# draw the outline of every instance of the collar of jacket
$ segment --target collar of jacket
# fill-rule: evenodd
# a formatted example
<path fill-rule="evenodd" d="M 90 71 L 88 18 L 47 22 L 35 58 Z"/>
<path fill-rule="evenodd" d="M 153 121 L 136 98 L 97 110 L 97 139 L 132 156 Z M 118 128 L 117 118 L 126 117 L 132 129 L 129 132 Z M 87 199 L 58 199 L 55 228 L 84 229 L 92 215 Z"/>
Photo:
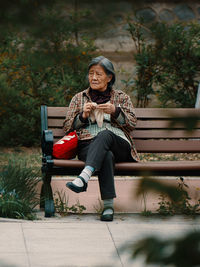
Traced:
<path fill-rule="evenodd" d="M 89 94 L 90 87 L 89 87 L 83 91 L 83 96 L 87 98 L 91 103 L 92 101 Z M 110 92 L 111 94 L 110 103 L 113 104 L 114 102 L 114 96 L 115 90 L 112 88 Z"/>

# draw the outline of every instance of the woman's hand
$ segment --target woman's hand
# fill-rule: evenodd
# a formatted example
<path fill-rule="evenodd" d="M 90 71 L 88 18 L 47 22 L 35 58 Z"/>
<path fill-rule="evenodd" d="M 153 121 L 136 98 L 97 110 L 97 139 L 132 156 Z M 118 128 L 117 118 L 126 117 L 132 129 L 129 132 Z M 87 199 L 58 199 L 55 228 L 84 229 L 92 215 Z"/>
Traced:
<path fill-rule="evenodd" d="M 110 103 L 104 103 L 106 104 L 101 104 L 97 105 L 97 107 L 95 108 L 103 110 L 104 113 L 110 114 L 114 114 L 116 109 L 115 105 L 114 105 Z"/>
<path fill-rule="evenodd" d="M 97 107 L 96 106 L 94 103 L 88 102 L 84 104 L 82 117 L 85 119 L 89 117 L 90 116 L 90 112 Z"/>

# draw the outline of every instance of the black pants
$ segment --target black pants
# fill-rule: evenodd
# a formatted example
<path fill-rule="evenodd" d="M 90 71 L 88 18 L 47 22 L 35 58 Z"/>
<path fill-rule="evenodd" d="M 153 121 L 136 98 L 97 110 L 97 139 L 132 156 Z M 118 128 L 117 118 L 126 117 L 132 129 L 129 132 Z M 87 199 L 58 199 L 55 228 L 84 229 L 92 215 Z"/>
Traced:
<path fill-rule="evenodd" d="M 134 161 L 131 155 L 131 149 L 130 145 L 127 141 L 108 130 L 104 130 L 91 140 L 86 142 L 84 141 L 80 141 L 78 147 L 78 158 L 83 161 L 84 161 L 86 166 L 90 166 L 94 167 L 97 172 L 99 182 L 101 197 L 103 199 L 110 199 L 116 197 L 114 181 L 114 166 L 115 162 L 121 162 Z"/>

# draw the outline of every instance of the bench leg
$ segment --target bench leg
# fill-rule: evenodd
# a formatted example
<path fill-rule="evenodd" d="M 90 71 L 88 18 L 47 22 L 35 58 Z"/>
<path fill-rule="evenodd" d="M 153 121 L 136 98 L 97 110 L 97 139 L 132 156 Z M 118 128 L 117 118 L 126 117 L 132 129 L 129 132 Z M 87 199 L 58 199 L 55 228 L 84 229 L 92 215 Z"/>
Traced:
<path fill-rule="evenodd" d="M 42 183 L 42 185 L 40 195 L 40 209 L 44 209 L 45 207 L 45 200 L 44 187 L 44 183 Z"/>
<path fill-rule="evenodd" d="M 45 211 L 45 217 L 50 217 L 54 216 L 55 211 L 54 204 L 53 195 L 51 185 L 51 175 L 47 174 L 43 174 L 43 185 L 42 187 L 41 194 L 43 194 L 42 199 L 41 197 L 41 202 L 40 202 L 43 207 L 44 205 Z"/>

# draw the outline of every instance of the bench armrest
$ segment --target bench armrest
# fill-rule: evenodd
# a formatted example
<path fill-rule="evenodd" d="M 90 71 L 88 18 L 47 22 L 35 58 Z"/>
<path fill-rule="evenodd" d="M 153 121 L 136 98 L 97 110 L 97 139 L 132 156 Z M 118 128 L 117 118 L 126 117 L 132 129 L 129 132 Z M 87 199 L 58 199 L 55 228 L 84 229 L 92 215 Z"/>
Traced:
<path fill-rule="evenodd" d="M 43 130 L 41 143 L 43 156 L 52 156 L 53 150 L 53 134 L 52 130 Z"/>
<path fill-rule="evenodd" d="M 47 173 L 49 169 L 51 169 L 53 165 L 53 155 L 52 157 L 53 149 L 53 134 L 52 130 L 43 130 L 42 135 L 41 141 L 42 153 L 42 172 Z"/>

